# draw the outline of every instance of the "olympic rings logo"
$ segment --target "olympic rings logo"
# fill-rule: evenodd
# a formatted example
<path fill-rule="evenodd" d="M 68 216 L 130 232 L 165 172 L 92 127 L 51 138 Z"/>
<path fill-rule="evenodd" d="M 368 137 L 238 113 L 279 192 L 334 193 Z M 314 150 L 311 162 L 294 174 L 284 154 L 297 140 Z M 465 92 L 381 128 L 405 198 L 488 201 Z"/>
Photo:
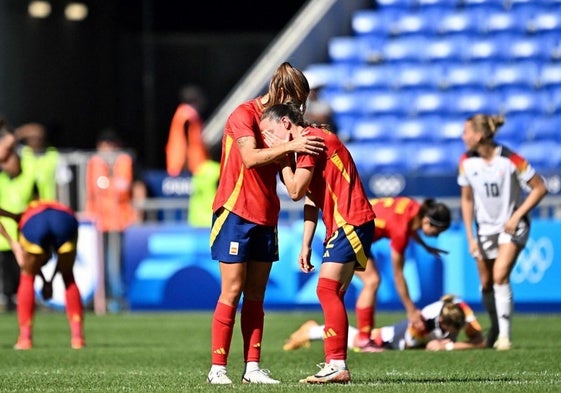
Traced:
<path fill-rule="evenodd" d="M 529 239 L 527 245 L 520 255 L 511 275 L 512 282 L 516 283 L 520 283 L 527 281 L 532 284 L 540 282 L 548 269 L 552 265 L 554 253 L 553 245 L 550 238 L 543 237 L 534 241 L 533 239 Z"/>
<path fill-rule="evenodd" d="M 405 187 L 406 183 L 404 176 L 400 174 L 390 174 L 386 175 L 376 175 L 371 177 L 368 182 L 369 189 L 377 196 L 395 196 L 402 192 Z"/>

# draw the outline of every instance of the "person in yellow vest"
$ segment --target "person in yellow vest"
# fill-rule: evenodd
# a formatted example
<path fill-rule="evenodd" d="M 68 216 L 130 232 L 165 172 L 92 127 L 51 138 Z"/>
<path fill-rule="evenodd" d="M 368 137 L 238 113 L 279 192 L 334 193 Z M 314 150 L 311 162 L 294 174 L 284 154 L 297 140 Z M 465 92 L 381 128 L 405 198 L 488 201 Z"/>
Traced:
<path fill-rule="evenodd" d="M 220 163 L 214 160 L 208 159 L 201 164 L 193 175 L 191 181 L 191 194 L 189 199 L 188 216 L 188 222 L 192 227 L 201 228 L 211 228 L 212 205 L 217 189 L 220 171 Z"/>
<path fill-rule="evenodd" d="M 58 180 L 63 178 L 67 167 L 57 148 L 48 144 L 47 137 L 47 130 L 44 125 L 36 122 L 32 122 L 21 125 L 15 129 L 14 134 L 21 145 L 19 151 L 21 159 L 25 166 L 35 173 L 37 186 L 42 200 L 60 200 L 59 184 Z"/>
<path fill-rule="evenodd" d="M 16 138 L 4 120 L 0 120 L 0 208 L 18 214 L 24 211 L 30 202 L 38 196 L 41 197 L 40 190 L 37 186 L 35 173 L 32 167 L 27 166 L 28 162 L 24 162 L 16 150 Z M 0 237 L 0 271 L 1 275 L 0 286 L 0 307 L 8 311 L 14 311 L 17 303 L 17 290 L 19 285 L 20 269 L 10 244 L 4 237 Z M 16 239 L 18 231 L 16 222 L 5 217 L 0 217 L 0 222 L 12 237 Z"/>
<path fill-rule="evenodd" d="M 97 151 L 88 159 L 86 173 L 86 197 L 85 214 L 96 222 L 96 226 L 102 235 L 103 241 L 106 291 L 109 311 L 119 311 L 124 305 L 124 292 L 121 277 L 121 240 L 123 232 L 130 226 L 143 221 L 143 214 L 137 207 L 146 197 L 147 193 L 145 183 L 138 177 L 139 173 L 133 155 L 124 149 L 120 138 L 114 129 L 106 129 L 100 133 L 96 145 Z"/>

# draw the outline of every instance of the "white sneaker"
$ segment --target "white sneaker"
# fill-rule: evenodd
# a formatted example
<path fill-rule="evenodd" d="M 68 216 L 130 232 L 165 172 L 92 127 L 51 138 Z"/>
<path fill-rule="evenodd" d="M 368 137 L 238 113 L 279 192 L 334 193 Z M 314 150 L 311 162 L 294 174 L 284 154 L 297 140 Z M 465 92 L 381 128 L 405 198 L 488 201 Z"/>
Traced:
<path fill-rule="evenodd" d="M 322 369 L 316 374 L 305 378 L 298 381 L 301 383 L 317 384 L 330 383 L 340 383 L 345 384 L 350 382 L 351 378 L 350 373 L 348 369 L 341 369 L 331 364 L 321 363 L 317 365 Z"/>
<path fill-rule="evenodd" d="M 211 384 L 216 384 L 223 385 L 232 384 L 232 383 L 231 379 L 227 376 L 227 372 L 226 369 L 221 369 L 214 371 L 210 371 L 207 378 L 207 382 Z"/>
<path fill-rule="evenodd" d="M 245 373 L 242 379 L 242 383 L 267 384 L 278 384 L 281 382 L 278 380 L 276 380 L 270 377 L 270 371 L 265 369 L 259 369 Z"/>

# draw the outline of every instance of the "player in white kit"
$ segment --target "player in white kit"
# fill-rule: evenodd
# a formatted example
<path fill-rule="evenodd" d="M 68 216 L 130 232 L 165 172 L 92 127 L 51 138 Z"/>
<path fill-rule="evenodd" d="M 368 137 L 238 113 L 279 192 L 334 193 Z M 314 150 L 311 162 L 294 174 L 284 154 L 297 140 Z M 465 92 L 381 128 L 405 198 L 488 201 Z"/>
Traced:
<path fill-rule="evenodd" d="M 513 311 L 513 295 L 510 283 L 510 274 L 520 253 L 525 246 L 530 230 L 530 212 L 542 199 L 548 193 L 543 179 L 525 158 L 495 141 L 494 137 L 498 129 L 505 121 L 504 116 L 477 114 L 466 120 L 462 137 L 467 149 L 459 161 L 458 183 L 461 188 L 461 209 L 470 253 L 476 259 L 482 294 L 482 302 L 490 317 L 491 327 L 488 335 L 488 345 L 500 350 L 508 350 L 511 346 L 511 319 Z"/>

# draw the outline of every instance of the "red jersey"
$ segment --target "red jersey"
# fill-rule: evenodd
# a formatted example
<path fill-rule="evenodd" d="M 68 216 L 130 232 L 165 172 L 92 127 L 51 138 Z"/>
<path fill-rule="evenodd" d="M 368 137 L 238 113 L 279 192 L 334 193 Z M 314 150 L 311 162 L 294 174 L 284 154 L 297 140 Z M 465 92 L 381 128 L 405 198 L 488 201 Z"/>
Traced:
<path fill-rule="evenodd" d="M 389 197 L 385 198 L 377 198 L 370 201 L 376 214 L 374 242 L 382 238 L 389 238 L 391 248 L 395 251 L 403 255 L 410 239 L 412 231 L 410 227 L 410 223 L 418 213 L 421 205 L 416 201 L 407 197 L 396 197 L 394 198 Z"/>
<path fill-rule="evenodd" d="M 212 209 L 215 212 L 222 207 L 253 223 L 269 226 L 277 226 L 280 207 L 280 202 L 276 191 L 277 183 L 277 175 L 279 168 L 277 164 L 271 164 L 249 169 L 245 167 L 236 141 L 241 137 L 251 136 L 255 138 L 258 148 L 266 148 L 259 127 L 260 117 L 264 108 L 258 99 L 253 99 L 238 106 L 232 113 L 227 120 L 222 141 L 222 153 L 219 182 Z"/>
<path fill-rule="evenodd" d="M 314 167 L 314 173 L 308 189 L 308 196 L 322 211 L 322 216 L 326 229 L 326 239 L 330 237 L 336 230 L 345 224 L 350 224 L 354 226 L 359 226 L 375 218 L 375 214 L 367 197 L 354 162 L 351 155 L 345 146 L 335 134 L 325 129 L 309 127 L 309 135 L 323 137 L 326 149 L 323 154 L 315 155 L 299 154 L 297 161 L 297 167 L 304 168 Z"/>

